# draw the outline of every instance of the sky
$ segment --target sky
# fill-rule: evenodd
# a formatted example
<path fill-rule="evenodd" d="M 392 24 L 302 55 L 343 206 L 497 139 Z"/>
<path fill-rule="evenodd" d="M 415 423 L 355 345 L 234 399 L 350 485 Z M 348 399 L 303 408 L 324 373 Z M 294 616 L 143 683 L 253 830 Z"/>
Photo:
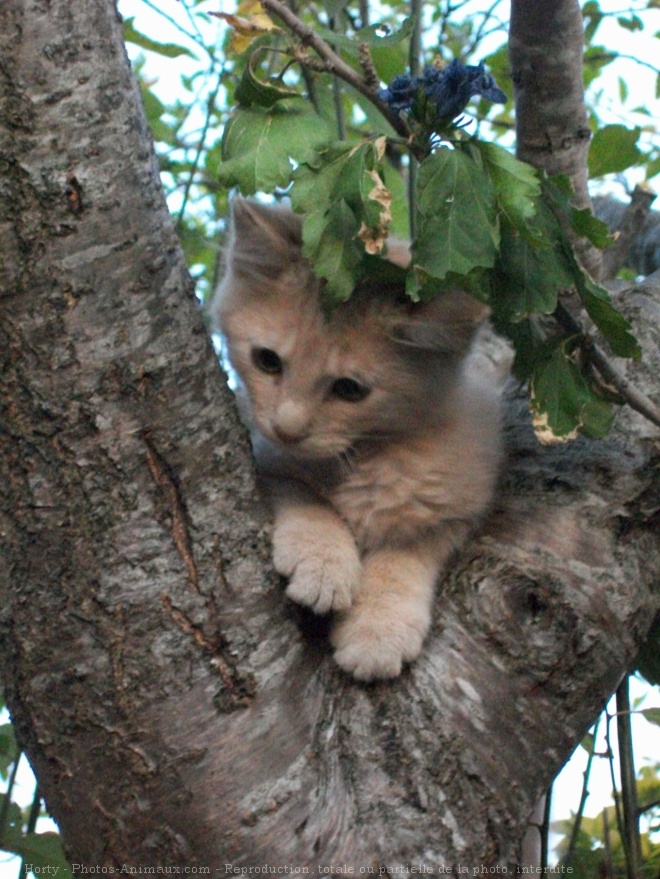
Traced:
<path fill-rule="evenodd" d="M 658 40 L 654 35 L 660 31 L 660 9 L 644 14 L 648 29 L 643 33 L 626 31 L 613 22 L 603 26 L 601 40 L 626 56 L 608 71 L 601 100 L 602 114 L 606 122 L 619 122 L 629 126 L 647 124 L 648 118 L 633 112 L 635 107 L 642 106 L 648 109 L 654 119 L 660 119 L 660 101 L 656 97 L 656 75 L 650 68 L 658 59 Z M 135 17 L 136 28 L 159 42 L 185 42 L 176 21 L 182 21 L 182 27 L 189 28 L 190 22 L 180 18 L 182 7 L 174 0 L 163 0 L 155 5 L 172 18 L 172 23 L 150 8 L 150 0 L 119 0 L 118 6 L 124 17 Z M 553 819 L 568 817 L 578 806 L 587 755 L 585 749 L 579 747 L 556 781 L 553 790 Z M 154 90 L 168 100 L 180 89 L 180 73 L 190 76 L 199 72 L 200 61 L 190 58 L 178 58 L 175 64 L 149 53 L 146 70 L 154 82 Z M 660 728 L 649 723 L 639 713 L 633 719 L 636 766 L 660 761 Z M 611 799 L 611 778 L 607 761 L 600 758 L 595 760 L 591 775 L 590 791 L 585 813 L 595 817 Z M 21 805 L 30 804 L 33 795 L 34 780 L 24 757 L 19 774 L 16 798 Z M 660 707 L 660 692 L 632 679 L 632 701 L 643 700 L 638 708 Z M 0 879 L 17 879 L 19 862 L 16 858 L 8 859 L 0 852 Z M 600 0 L 603 10 L 626 12 L 631 4 L 638 8 L 640 4 Z M 215 1 L 202 4 L 199 9 L 214 11 L 233 11 L 235 4 Z M 623 198 L 624 188 L 620 180 L 608 179 L 603 188 Z M 627 172 L 626 186 L 630 187 L 642 178 L 641 171 Z M 42 819 L 38 829 L 44 831 L 53 825 Z M 621 95 L 623 88 L 629 91 L 623 104 L 615 97 Z M 596 750 L 605 751 L 602 731 Z M 474 4 L 489 5 L 488 0 L 473 0 Z M 503 5 L 502 16 L 507 17 L 508 3 Z M 129 47 L 132 58 L 138 54 L 134 47 Z M 615 710 L 611 704 L 608 709 L 612 715 Z M 651 183 L 657 183 L 660 192 L 660 178 Z M 212 19 L 212 26 L 216 27 L 217 19 Z"/>

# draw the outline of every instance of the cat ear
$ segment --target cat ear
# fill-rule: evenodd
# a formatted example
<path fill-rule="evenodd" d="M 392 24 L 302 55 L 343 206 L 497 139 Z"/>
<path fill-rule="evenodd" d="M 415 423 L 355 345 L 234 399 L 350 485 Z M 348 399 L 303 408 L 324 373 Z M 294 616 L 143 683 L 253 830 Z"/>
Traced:
<path fill-rule="evenodd" d="M 458 290 L 449 290 L 438 294 L 428 302 L 407 307 L 405 319 L 398 324 L 395 331 L 397 340 L 414 347 L 459 356 L 466 353 L 477 331 L 491 312 L 487 306 L 465 292 Z"/>
<path fill-rule="evenodd" d="M 285 206 L 264 205 L 254 201 L 236 197 L 231 202 L 229 242 L 226 252 L 226 268 L 234 273 L 251 278 L 275 279 L 294 261 L 301 261 L 302 229 L 302 218 Z"/>

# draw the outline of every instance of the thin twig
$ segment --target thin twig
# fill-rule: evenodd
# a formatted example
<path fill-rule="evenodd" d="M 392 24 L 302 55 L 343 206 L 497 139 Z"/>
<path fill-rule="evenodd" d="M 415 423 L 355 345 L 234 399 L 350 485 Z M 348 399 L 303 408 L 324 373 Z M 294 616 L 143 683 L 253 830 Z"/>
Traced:
<path fill-rule="evenodd" d="M 506 25 L 500 19 L 496 19 L 497 25 L 486 31 L 486 26 L 491 18 L 495 18 L 495 10 L 500 4 L 502 0 L 494 0 L 489 8 L 484 11 L 481 22 L 478 26 L 474 35 L 467 49 L 466 54 L 468 56 L 480 45 L 485 38 L 493 33 L 500 31 L 506 31 Z"/>
<path fill-rule="evenodd" d="M 16 780 L 19 762 L 22 756 L 22 752 L 18 752 L 14 761 L 9 778 L 7 787 L 0 811 L 0 838 L 4 837 L 8 829 L 7 825 L 7 821 L 9 810 L 12 800 L 12 795 Z"/>
<path fill-rule="evenodd" d="M 623 825 L 621 832 L 626 860 L 627 879 L 638 879 L 641 862 L 641 844 L 639 830 L 639 818 L 632 739 L 629 691 L 629 679 L 627 675 L 616 690 L 617 720 L 617 730 L 623 813 Z"/>
<path fill-rule="evenodd" d="M 176 226 L 179 231 L 182 226 L 190 192 L 198 169 L 215 104 L 216 99 L 221 85 L 222 77 L 222 70 L 218 76 L 216 87 L 208 97 L 207 102 L 207 111 L 203 126 L 198 143 L 195 155 L 185 188 L 181 205 L 178 215 Z"/>
<path fill-rule="evenodd" d="M 207 53 L 203 38 L 201 34 L 195 25 L 196 34 L 192 33 L 187 30 L 176 20 L 174 16 L 169 15 L 162 10 L 158 5 L 148 0 L 143 0 L 144 4 L 155 13 L 167 21 L 170 25 L 197 45 Z"/>
<path fill-rule="evenodd" d="M 552 801 L 553 785 L 551 784 L 546 792 L 544 806 L 542 824 L 540 828 L 541 842 L 541 863 L 540 865 L 544 876 L 547 871 L 549 858 L 549 843 Z"/>
<path fill-rule="evenodd" d="M 321 37 L 302 21 L 283 3 L 278 0 L 262 0 L 263 8 L 275 15 L 285 24 L 288 29 L 299 37 L 304 45 L 312 48 L 323 61 L 325 71 L 339 77 L 354 88 L 376 106 L 381 113 L 395 130 L 403 137 L 408 139 L 409 131 L 404 121 L 388 106 L 377 97 L 374 91 L 357 72 L 342 60 Z M 296 58 L 304 65 L 305 61 L 303 53 L 297 53 Z"/>
<path fill-rule="evenodd" d="M 606 806 L 602 811 L 604 852 L 603 857 L 604 879 L 612 879 L 613 875 L 612 849 L 610 835 L 608 811 Z"/>
<path fill-rule="evenodd" d="M 589 784 L 592 766 L 595 753 L 595 744 L 600 720 L 600 716 L 593 727 L 593 744 L 588 756 L 587 764 L 583 774 L 583 781 L 579 805 L 573 825 L 566 855 L 562 862 L 563 866 L 570 866 L 574 856 L 575 850 L 578 840 L 584 811 L 589 793 Z"/>
<path fill-rule="evenodd" d="M 332 80 L 333 101 L 334 101 L 337 136 L 338 141 L 346 139 L 346 125 L 344 107 L 344 95 L 340 78 L 335 76 Z M 339 27 L 336 16 L 332 16 L 329 21 L 330 29 L 334 32 L 339 32 Z"/>
<path fill-rule="evenodd" d="M 410 38 L 409 59 L 410 74 L 414 77 L 419 76 L 422 64 L 422 43 L 421 26 L 423 0 L 410 0 L 410 14 L 413 21 L 413 27 Z M 409 221 L 410 238 L 413 242 L 417 233 L 417 159 L 411 152 L 409 160 L 408 189 Z"/>
<path fill-rule="evenodd" d="M 650 810 L 656 808 L 660 805 L 660 799 L 659 799 L 647 804 L 639 807 L 638 811 L 640 815 L 641 815 Z"/>
<path fill-rule="evenodd" d="M 612 795 L 614 802 L 616 822 L 622 839 L 623 839 L 623 817 L 621 811 L 621 798 L 618 790 L 614 766 L 614 752 L 612 746 L 610 728 L 610 721 L 615 718 L 606 711 L 606 732 L 605 732 L 607 751 L 607 756 L 612 788 Z"/>
<path fill-rule="evenodd" d="M 563 305 L 558 304 L 554 314 L 560 326 L 572 334 L 579 337 L 579 346 L 599 374 L 604 383 L 608 388 L 613 389 L 636 411 L 643 415 L 648 420 L 660 428 L 660 411 L 653 401 L 631 383 L 615 366 L 594 340 L 575 319 Z"/>
<path fill-rule="evenodd" d="M 30 834 L 35 832 L 37 823 L 41 810 L 41 793 L 38 784 L 35 789 L 26 827 L 26 834 Z M 22 857 L 18 875 L 19 879 L 27 876 L 25 857 Z"/>

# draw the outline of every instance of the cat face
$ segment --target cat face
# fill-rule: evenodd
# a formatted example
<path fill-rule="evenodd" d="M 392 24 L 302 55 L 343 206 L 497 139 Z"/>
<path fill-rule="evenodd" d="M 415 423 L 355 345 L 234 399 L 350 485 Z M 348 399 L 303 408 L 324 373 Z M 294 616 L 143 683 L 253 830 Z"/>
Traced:
<path fill-rule="evenodd" d="M 225 275 L 213 305 L 214 318 L 226 338 L 230 360 L 245 390 L 249 405 L 249 420 L 270 441 L 296 457 L 323 458 L 335 456 L 359 444 L 397 440 L 442 414 L 442 404 L 455 382 L 455 376 L 475 330 L 485 315 L 484 307 L 462 293 L 445 295 L 442 308 L 434 303 L 419 307 L 401 302 L 391 290 L 362 291 L 328 315 L 319 306 L 320 284 L 301 255 L 301 219 L 285 208 L 266 207 L 242 200 L 234 200 L 232 227 Z"/>

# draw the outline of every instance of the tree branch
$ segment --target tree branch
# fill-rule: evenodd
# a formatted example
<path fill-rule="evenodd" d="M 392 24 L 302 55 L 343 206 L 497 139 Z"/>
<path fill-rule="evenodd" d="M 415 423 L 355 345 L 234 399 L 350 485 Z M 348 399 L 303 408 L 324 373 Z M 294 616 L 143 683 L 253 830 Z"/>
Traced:
<path fill-rule="evenodd" d="M 546 170 L 549 175 L 564 174 L 570 177 L 574 188 L 576 206 L 585 207 L 590 205 L 587 183 L 586 159 L 591 135 L 584 102 L 582 73 L 583 45 L 583 25 L 580 7 L 576 0 L 563 0 L 550 4 L 542 0 L 512 0 L 509 49 L 516 104 L 517 155 L 521 159 Z"/>
<path fill-rule="evenodd" d="M 282 21 L 290 31 L 298 36 L 304 46 L 311 46 L 323 62 L 325 71 L 341 79 L 351 86 L 373 103 L 394 129 L 403 137 L 407 139 L 410 133 L 404 121 L 385 104 L 377 98 L 372 86 L 361 77 L 333 51 L 331 47 L 297 16 L 280 0 L 262 0 L 262 6 Z M 296 52 L 296 58 L 301 64 L 305 64 L 305 56 L 303 52 Z"/>
<path fill-rule="evenodd" d="M 554 313 L 559 324 L 569 333 L 579 337 L 580 348 L 602 378 L 604 384 L 609 390 L 613 390 L 633 409 L 638 412 L 656 426 L 660 427 L 660 410 L 649 397 L 631 383 L 614 365 L 608 357 L 572 315 L 565 306 L 559 303 Z"/>
<path fill-rule="evenodd" d="M 575 207 L 582 208 L 591 206 L 587 183 L 587 158 L 591 134 L 588 123 L 583 91 L 583 21 L 578 0 L 559 0 L 550 4 L 542 0 L 512 0 L 509 51 L 516 106 L 517 157 L 543 169 L 551 176 L 561 174 L 568 176 L 573 186 Z M 594 278 L 600 275 L 601 252 L 584 239 L 574 243 L 581 262 Z"/>
<path fill-rule="evenodd" d="M 72 859 L 91 866 L 252 867 L 291 865 L 327 875 L 331 864 L 379 872 L 423 861 L 433 867 L 463 863 L 513 873 L 529 812 L 636 654 L 657 609 L 658 537 L 637 510 L 658 494 L 652 447 L 619 427 L 602 442 L 540 449 L 529 426 L 527 398 L 510 401 L 507 431 L 509 455 L 495 514 L 455 562 L 444 581 L 424 655 L 396 681 L 359 686 L 335 668 L 319 619 L 309 620 L 286 603 L 269 561 L 268 519 L 255 488 L 248 442 L 208 341 L 165 206 L 140 100 L 121 41 L 113 0 L 4 1 L 0 6 L 0 175 L 6 196 L 1 201 L 0 428 L 0 666 L 15 727 Z M 647 347 L 651 388 L 660 369 L 660 337 Z M 212 660 L 216 644 L 236 672 L 234 679 Z M 154 439 L 150 458 L 144 445 L 145 429 Z M 190 584 L 189 538 L 197 588 Z M 188 539 L 180 539 L 184 510 Z"/>
<path fill-rule="evenodd" d="M 603 253 L 601 279 L 613 279 L 624 265 L 634 240 L 642 230 L 656 196 L 648 187 L 637 185 L 633 191 L 630 202 L 626 209 L 616 230 L 615 243 Z"/>

